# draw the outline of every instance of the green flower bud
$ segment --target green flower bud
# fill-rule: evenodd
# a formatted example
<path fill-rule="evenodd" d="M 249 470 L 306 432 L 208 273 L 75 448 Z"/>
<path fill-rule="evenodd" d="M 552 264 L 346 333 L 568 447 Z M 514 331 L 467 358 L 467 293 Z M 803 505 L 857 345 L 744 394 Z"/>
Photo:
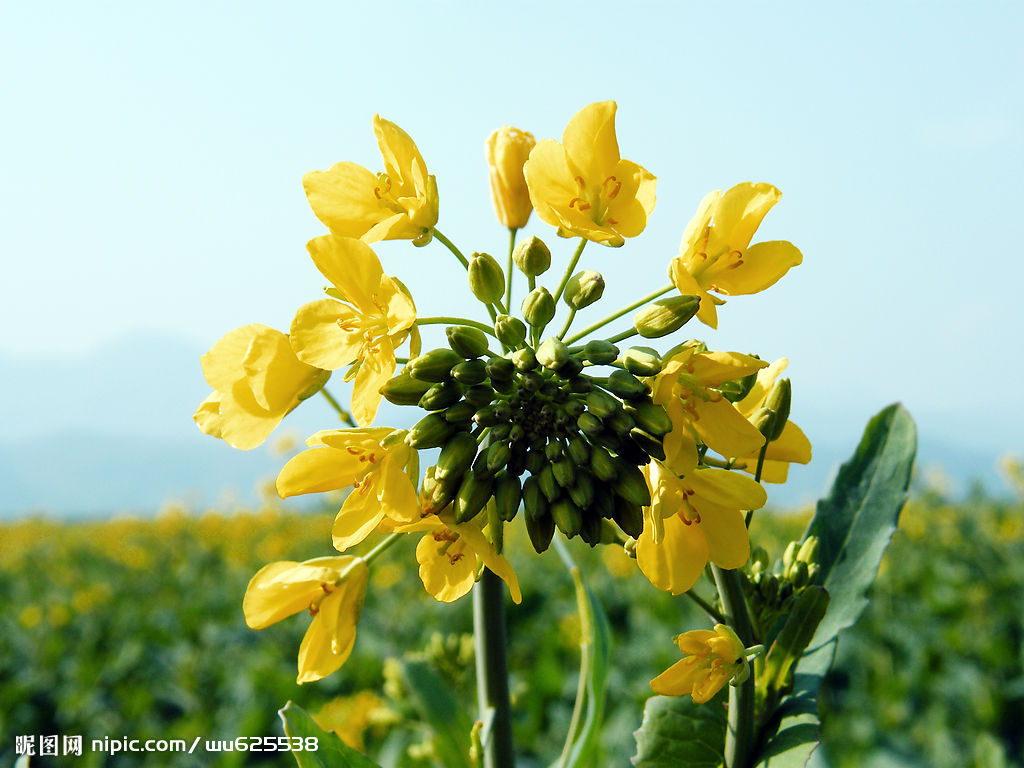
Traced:
<path fill-rule="evenodd" d="M 444 445 L 437 462 L 434 475 L 437 480 L 441 481 L 450 476 L 461 477 L 470 467 L 477 452 L 477 444 L 476 439 L 466 432 L 459 432 L 452 436 Z"/>
<path fill-rule="evenodd" d="M 586 396 L 586 404 L 589 411 L 599 418 L 604 418 L 609 417 L 614 413 L 621 408 L 621 404 L 616 398 L 601 390 L 594 390 Z"/>
<path fill-rule="evenodd" d="M 620 464 L 618 477 L 613 486 L 616 494 L 633 504 L 643 506 L 650 506 L 651 502 L 650 490 L 642 473 L 637 467 L 626 464 Z"/>
<path fill-rule="evenodd" d="M 448 326 L 446 330 L 449 346 L 463 357 L 467 359 L 475 359 L 485 354 L 489 348 L 486 334 L 478 328 L 463 326 Z"/>
<path fill-rule="evenodd" d="M 653 458 L 660 460 L 665 460 L 666 456 L 661 440 L 638 428 L 634 428 L 629 431 L 629 436 L 644 453 Z"/>
<path fill-rule="evenodd" d="M 446 409 L 459 401 L 463 393 L 463 387 L 455 381 L 433 384 L 422 397 L 419 402 L 420 407 L 426 410 L 434 411 Z"/>
<path fill-rule="evenodd" d="M 452 367 L 456 364 L 461 362 L 465 359 L 458 353 L 451 349 L 440 348 L 432 350 L 413 359 L 406 368 L 413 377 L 421 381 L 432 382 L 440 382 L 449 378 Z"/>
<path fill-rule="evenodd" d="M 487 454 L 487 467 L 490 472 L 495 472 L 505 467 L 511 455 L 511 449 L 508 443 L 501 441 L 492 444 L 489 448 Z"/>
<path fill-rule="evenodd" d="M 474 359 L 465 361 L 456 365 L 452 369 L 452 375 L 458 382 L 468 385 L 480 384 L 487 379 L 487 375 L 486 364 L 481 359 Z"/>
<path fill-rule="evenodd" d="M 539 363 L 544 367 L 550 370 L 556 370 L 569 360 L 569 355 L 567 346 L 560 340 L 554 337 L 550 337 L 541 344 L 536 352 L 536 356 Z"/>
<path fill-rule="evenodd" d="M 549 546 L 554 533 L 555 525 L 553 518 L 546 510 L 544 513 L 534 518 L 526 516 L 526 526 L 532 545 L 537 553 L 543 553 Z"/>
<path fill-rule="evenodd" d="M 516 369 L 521 372 L 526 372 L 531 370 L 537 366 L 537 359 L 533 349 L 526 347 L 517 351 L 512 354 L 511 359 Z"/>
<path fill-rule="evenodd" d="M 556 369 L 560 377 L 567 380 L 573 379 L 579 376 L 583 369 L 583 364 L 577 357 L 570 357 L 563 364 Z"/>
<path fill-rule="evenodd" d="M 618 396 L 625 399 L 635 399 L 643 397 L 650 393 L 649 387 L 634 376 L 626 371 L 618 369 L 611 373 L 607 379 L 606 389 Z"/>
<path fill-rule="evenodd" d="M 749 562 L 751 573 L 756 574 L 768 571 L 770 564 L 770 558 L 766 549 L 762 546 L 757 546 L 752 549 Z"/>
<path fill-rule="evenodd" d="M 488 360 L 485 366 L 487 374 L 493 383 L 502 382 L 508 382 L 513 379 L 515 372 L 515 367 L 513 362 L 507 358 L 500 357 L 496 357 Z"/>
<path fill-rule="evenodd" d="M 778 597 L 779 585 L 776 576 L 770 572 L 765 572 L 762 580 L 759 585 L 759 590 L 762 598 L 767 605 L 773 605 Z"/>
<path fill-rule="evenodd" d="M 496 260 L 487 253 L 474 253 L 469 261 L 468 274 L 469 285 L 474 295 L 481 301 L 489 304 L 500 300 L 505 290 L 505 277 L 502 269 Z"/>
<path fill-rule="evenodd" d="M 537 477 L 539 486 L 542 492 L 548 501 L 553 503 L 560 496 L 560 486 L 556 479 L 550 464 L 543 467 L 540 473 Z"/>
<path fill-rule="evenodd" d="M 544 456 L 550 461 L 555 461 L 563 457 L 564 453 L 564 447 L 560 441 L 555 440 L 548 443 L 544 449 Z"/>
<path fill-rule="evenodd" d="M 524 480 L 522 487 L 522 494 L 524 509 L 527 519 L 535 518 L 547 514 L 548 506 L 547 498 L 540 488 L 538 477 L 532 475 Z"/>
<path fill-rule="evenodd" d="M 765 406 L 768 410 L 774 411 L 775 417 L 771 432 L 764 435 L 769 442 L 779 439 L 789 417 L 791 402 L 791 384 L 789 379 L 780 379 L 775 382 L 766 399 Z"/>
<path fill-rule="evenodd" d="M 631 502 L 618 494 L 614 500 L 614 510 L 612 518 L 627 536 L 638 539 L 642 532 L 643 524 L 643 515 L 641 506 Z"/>
<path fill-rule="evenodd" d="M 467 422 L 471 420 L 477 409 L 474 405 L 464 400 L 451 406 L 445 410 L 444 415 L 445 420 L 452 423 Z"/>
<path fill-rule="evenodd" d="M 572 276 L 566 283 L 563 296 L 565 303 L 572 308 L 578 310 L 586 307 L 596 302 L 602 297 L 605 286 L 605 281 L 599 273 L 589 270 L 583 270 Z"/>
<path fill-rule="evenodd" d="M 604 365 L 612 363 L 617 359 L 619 352 L 618 346 L 606 340 L 592 340 L 585 345 L 583 349 L 583 355 L 587 360 L 596 365 Z"/>
<path fill-rule="evenodd" d="M 795 589 L 801 589 L 810 583 L 808 563 L 798 560 L 793 563 L 787 578 L 792 582 Z"/>
<path fill-rule="evenodd" d="M 783 557 L 783 565 L 784 571 L 788 571 L 795 560 L 800 547 L 800 542 L 796 541 L 791 541 L 784 552 Z"/>
<path fill-rule="evenodd" d="M 810 565 L 816 563 L 820 547 L 820 542 L 817 536 L 811 536 L 807 537 L 801 545 L 796 557 L 797 561 L 804 562 Z"/>
<path fill-rule="evenodd" d="M 581 414 L 577 420 L 577 425 L 582 432 L 589 436 L 595 436 L 599 434 L 603 431 L 603 424 L 600 419 L 588 411 Z"/>
<path fill-rule="evenodd" d="M 589 461 L 591 449 L 588 442 L 580 436 L 576 435 L 570 441 L 567 448 L 567 454 L 572 462 L 579 466 L 585 465 Z"/>
<path fill-rule="evenodd" d="M 522 304 L 522 314 L 527 323 L 536 328 L 544 327 L 554 317 L 555 311 L 554 299 L 544 286 L 538 286 L 526 296 Z"/>
<path fill-rule="evenodd" d="M 518 242 L 513 251 L 513 260 L 518 268 L 528 277 L 541 275 L 550 267 L 551 259 L 550 250 L 538 237 L 533 236 L 528 239 Z"/>
<path fill-rule="evenodd" d="M 593 547 L 600 543 L 602 534 L 602 524 L 604 521 L 595 516 L 587 515 L 582 518 L 582 525 L 580 535 L 584 542 Z"/>
<path fill-rule="evenodd" d="M 648 347 L 634 347 L 627 350 L 622 357 L 622 363 L 627 371 L 638 376 L 654 376 L 661 372 L 663 366 L 662 359 L 656 350 Z"/>
<path fill-rule="evenodd" d="M 560 498 L 550 506 L 550 514 L 556 526 L 567 538 L 571 538 L 579 534 L 583 523 L 582 515 L 578 507 L 568 498 Z"/>
<path fill-rule="evenodd" d="M 495 490 L 494 497 L 499 516 L 504 522 L 509 522 L 516 516 L 522 497 L 522 489 L 519 477 L 507 472 L 500 472 L 495 478 Z"/>
<path fill-rule="evenodd" d="M 381 387 L 382 396 L 390 402 L 397 405 L 417 405 L 420 399 L 431 386 L 431 383 L 412 378 L 406 370 L 389 380 Z"/>
<path fill-rule="evenodd" d="M 499 341 L 504 345 L 508 347 L 514 348 L 520 345 L 525 341 L 527 333 L 526 325 L 520 319 L 504 314 L 497 316 L 494 322 L 495 333 Z"/>
<path fill-rule="evenodd" d="M 456 523 L 464 523 L 476 516 L 483 508 L 491 496 L 493 484 L 490 478 L 482 478 L 471 473 L 467 473 L 453 501 L 453 512 Z"/>
<path fill-rule="evenodd" d="M 570 497 L 577 506 L 582 510 L 588 510 L 592 504 L 595 494 L 594 483 L 590 475 L 582 471 L 575 472 L 575 482 L 567 489 Z"/>
<path fill-rule="evenodd" d="M 649 400 L 641 400 L 625 405 L 625 410 L 635 421 L 639 427 L 654 436 L 664 436 L 672 431 L 672 423 L 664 406 L 654 404 Z"/>
<path fill-rule="evenodd" d="M 415 424 L 406 436 L 405 441 L 409 446 L 417 450 L 429 448 L 439 447 L 445 443 L 450 435 L 455 431 L 456 427 L 445 420 L 442 412 L 433 412 Z"/>
<path fill-rule="evenodd" d="M 616 496 L 607 484 L 595 478 L 591 474 L 590 478 L 594 491 L 593 497 L 588 512 L 606 519 L 612 519 L 614 513 Z"/>
<path fill-rule="evenodd" d="M 490 427 L 496 425 L 499 421 L 495 408 L 491 405 L 486 405 L 478 410 L 473 417 L 473 421 L 478 425 L 482 427 Z"/>
<path fill-rule="evenodd" d="M 757 377 L 757 373 L 755 372 L 744 377 L 724 382 L 720 385 L 716 387 L 724 396 L 729 401 L 734 403 L 740 401 L 749 394 L 756 382 Z M 756 358 L 756 355 L 750 355 Z"/>
<path fill-rule="evenodd" d="M 562 457 L 552 462 L 551 466 L 553 474 L 557 483 L 564 488 L 571 486 L 575 480 L 575 472 L 571 461 L 566 457 Z"/>
<path fill-rule="evenodd" d="M 679 296 L 661 299 L 642 309 L 634 317 L 634 327 L 644 338 L 658 338 L 669 334 L 679 329 L 697 313 L 700 301 L 699 297 L 691 296 Z"/>
<path fill-rule="evenodd" d="M 602 419 L 605 427 L 621 437 L 626 436 L 636 425 L 634 420 L 620 406 L 608 418 Z"/>
<path fill-rule="evenodd" d="M 465 393 L 465 400 L 479 408 L 490 403 L 494 398 L 495 393 L 491 387 L 484 384 L 470 386 Z"/>

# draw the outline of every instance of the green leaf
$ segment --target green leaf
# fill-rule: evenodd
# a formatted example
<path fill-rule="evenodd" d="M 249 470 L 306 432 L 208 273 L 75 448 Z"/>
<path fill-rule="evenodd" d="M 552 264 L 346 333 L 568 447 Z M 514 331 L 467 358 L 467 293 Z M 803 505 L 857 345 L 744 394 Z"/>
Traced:
<path fill-rule="evenodd" d="M 317 750 L 292 751 L 299 768 L 380 768 L 377 764 L 348 746 L 333 733 L 324 732 L 302 708 L 289 701 L 278 713 L 282 721 L 285 734 L 290 737 L 299 737 L 303 739 L 317 738 Z"/>
<path fill-rule="evenodd" d="M 726 720 L 723 708 L 713 701 L 702 705 L 694 704 L 690 696 L 675 697 L 653 696 L 646 701 L 641 728 L 634 735 L 638 750 L 631 763 L 638 768 L 718 768 L 722 765 L 725 740 Z"/>
<path fill-rule="evenodd" d="M 571 570 L 574 579 L 581 630 L 581 653 L 582 659 L 580 675 L 584 675 L 585 712 L 582 723 L 577 732 L 568 734 L 567 748 L 563 752 L 565 759 L 558 764 L 567 768 L 575 768 L 590 764 L 598 745 L 605 704 L 611 652 L 611 629 L 606 615 L 598 598 L 583 582 L 578 568 L 574 566 Z"/>
<path fill-rule="evenodd" d="M 472 768 L 473 764 L 470 759 L 472 721 L 459 700 L 443 678 L 426 661 L 407 661 L 402 663 L 402 673 L 411 695 L 413 704 L 435 733 L 435 747 L 439 758 L 446 768 Z"/>
<path fill-rule="evenodd" d="M 781 691 L 786 687 L 788 674 L 793 665 L 802 657 L 825 614 L 830 601 L 828 592 L 823 587 L 811 586 L 804 590 L 797 596 L 782 628 L 769 650 L 765 659 L 764 671 L 759 677 L 757 684 L 759 689 L 766 694 L 768 690 Z"/>
<path fill-rule="evenodd" d="M 774 714 L 775 732 L 761 751 L 757 768 L 807 768 L 813 756 L 819 758 L 819 765 L 823 764 L 823 758 L 820 752 L 820 722 L 817 715 L 817 693 L 821 683 L 821 675 L 797 675 L 795 681 L 795 691 Z"/>
<path fill-rule="evenodd" d="M 875 578 L 884 552 L 895 530 L 899 514 L 906 500 L 917 445 L 916 427 L 908 412 L 898 403 L 884 409 L 870 421 L 852 458 L 841 467 L 828 497 L 818 502 L 816 513 L 804 538 L 814 534 L 821 541 L 818 560 L 824 585 L 831 598 L 829 609 L 819 627 L 799 668 L 801 672 L 824 674 L 831 664 L 835 639 L 841 630 L 855 623 L 867 605 L 866 592 Z"/>

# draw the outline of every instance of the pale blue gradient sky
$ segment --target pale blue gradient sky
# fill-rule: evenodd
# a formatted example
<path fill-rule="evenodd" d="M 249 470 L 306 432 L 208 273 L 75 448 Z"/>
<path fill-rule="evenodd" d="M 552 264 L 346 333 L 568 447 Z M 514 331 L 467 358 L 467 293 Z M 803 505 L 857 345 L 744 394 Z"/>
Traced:
<path fill-rule="evenodd" d="M 1023 448 L 1024 415 L 1015 387 L 1024 377 L 1021 353 L 1022 217 L 1019 212 L 1024 153 L 1024 13 L 1019 3 L 698 4 L 597 2 L 496 4 L 397 2 L 276 4 L 179 2 L 7 3 L 0 12 L 0 254 L 0 355 L 68 361 L 128 332 L 155 331 L 207 346 L 235 326 L 258 321 L 286 330 L 296 307 L 320 296 L 321 281 L 303 245 L 324 230 L 308 209 L 300 184 L 302 173 L 346 159 L 380 169 L 370 121 L 377 111 L 413 135 L 441 189 L 441 229 L 464 249 L 502 253 L 507 238 L 491 213 L 482 145 L 489 132 L 507 122 L 544 137 L 559 137 L 568 118 L 589 101 L 616 99 L 621 153 L 658 175 L 658 205 L 646 232 L 619 251 L 591 245 L 582 264 L 606 274 L 610 308 L 662 284 L 685 225 L 705 192 L 745 180 L 768 181 L 783 189 L 784 199 L 767 217 L 758 238 L 792 240 L 806 261 L 764 295 L 735 298 L 720 310 L 720 331 L 695 328 L 714 347 L 790 358 L 797 406 L 811 434 L 827 434 L 830 415 L 864 415 L 900 398 L 929 432 L 966 445 L 1001 451 Z M 448 281 L 464 281 L 460 267 L 438 243 L 419 250 L 401 241 L 378 248 L 386 269 L 412 286 L 422 315 L 454 311 Z M 528 230 L 550 240 L 563 264 L 573 248 L 535 220 Z"/>

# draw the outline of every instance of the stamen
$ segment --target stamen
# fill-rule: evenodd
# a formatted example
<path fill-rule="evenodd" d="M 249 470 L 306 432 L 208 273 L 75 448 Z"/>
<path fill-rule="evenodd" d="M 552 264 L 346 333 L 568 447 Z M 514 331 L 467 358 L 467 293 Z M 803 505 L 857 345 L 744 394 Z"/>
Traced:
<path fill-rule="evenodd" d="M 617 180 L 615 176 L 609 176 L 604 182 L 602 186 L 606 196 L 610 199 L 614 199 L 620 191 L 623 184 Z M 613 185 L 611 191 L 608 191 L 609 183 L 610 181 Z"/>
<path fill-rule="evenodd" d="M 580 212 L 588 210 L 592 207 L 590 203 L 586 202 L 583 198 L 575 197 L 570 201 L 569 206 L 571 208 L 576 207 Z"/>

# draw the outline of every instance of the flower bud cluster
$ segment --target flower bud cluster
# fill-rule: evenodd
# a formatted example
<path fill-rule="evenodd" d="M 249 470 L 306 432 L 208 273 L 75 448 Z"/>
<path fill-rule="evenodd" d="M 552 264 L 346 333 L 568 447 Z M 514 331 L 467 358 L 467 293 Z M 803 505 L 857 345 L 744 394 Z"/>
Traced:
<path fill-rule="evenodd" d="M 820 543 L 816 536 L 809 536 L 804 541 L 790 541 L 781 559 L 772 567 L 768 553 L 762 546 L 754 548 L 745 570 L 748 576 L 744 583 L 749 603 L 764 626 L 768 626 L 779 616 L 788 612 L 797 596 L 808 587 L 820 583 L 820 565 L 817 561 Z"/>
<path fill-rule="evenodd" d="M 650 388 L 643 378 L 661 371 L 661 357 L 647 346 L 621 350 L 613 343 L 598 340 L 573 349 L 552 336 L 535 349 L 525 345 L 499 356 L 488 349 L 487 336 L 475 327 L 455 326 L 447 328 L 449 347 L 434 349 L 416 358 L 381 389 L 385 398 L 398 405 L 416 405 L 429 412 L 411 428 L 405 440 L 413 449 L 442 448 L 437 464 L 427 469 L 421 490 L 422 512 L 435 513 L 451 504 L 455 520 L 461 524 L 477 516 L 493 496 L 499 519 L 511 522 L 522 507 L 531 542 L 538 553 L 547 549 L 556 528 L 569 538 L 578 536 L 591 545 L 614 538 L 603 521 L 610 521 L 628 536 L 639 537 L 643 525 L 642 508 L 651 504 L 650 490 L 639 468 L 654 458 L 665 459 L 663 440 L 673 427 L 665 408 L 652 402 Z M 507 328 L 518 321 L 502 316 L 496 322 L 497 333 L 512 341 Z M 607 376 L 584 374 L 594 366 L 614 366 Z M 523 333 L 513 334 L 521 344 Z"/>

